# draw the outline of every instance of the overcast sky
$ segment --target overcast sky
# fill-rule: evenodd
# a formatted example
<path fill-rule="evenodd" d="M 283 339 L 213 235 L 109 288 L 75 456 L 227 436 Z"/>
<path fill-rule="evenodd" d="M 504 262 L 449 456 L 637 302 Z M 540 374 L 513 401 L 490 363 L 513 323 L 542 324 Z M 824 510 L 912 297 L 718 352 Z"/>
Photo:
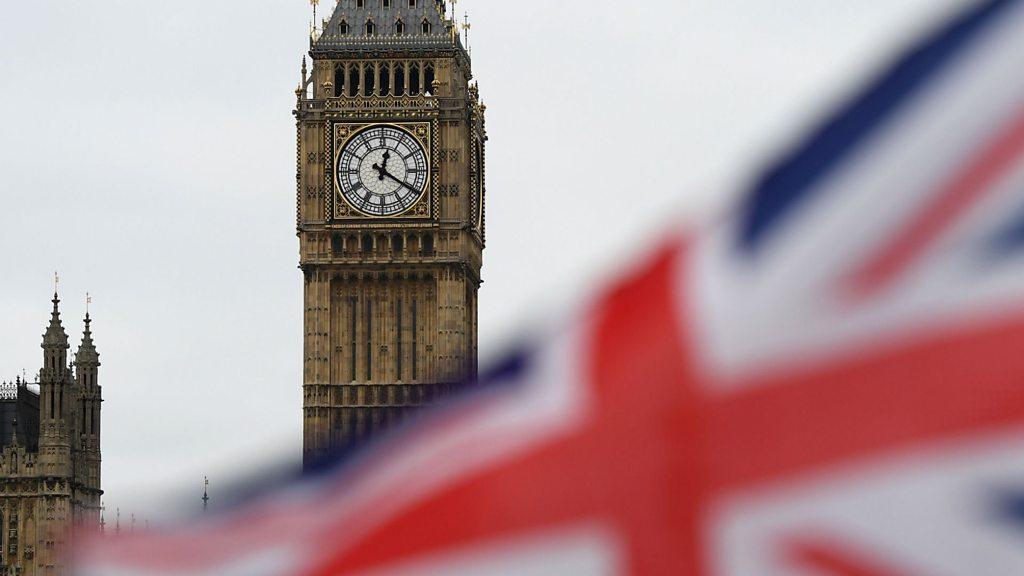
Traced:
<path fill-rule="evenodd" d="M 168 495 L 179 510 L 198 508 L 203 474 L 210 474 L 214 490 L 261 467 L 269 456 L 299 459 L 301 447 L 301 286 L 295 228 L 294 92 L 308 39 L 309 5 L 302 0 L 177 0 L 173 2 L 35 0 L 5 5 L 0 32 L 0 381 L 38 370 L 55 269 L 60 271 L 64 322 L 77 348 L 86 291 L 93 293 L 94 336 L 102 356 L 104 485 L 109 522 L 115 507 L 146 519 Z M 483 355 L 493 355 L 516 327 L 573 302 L 573 296 L 625 264 L 677 215 L 689 222 L 727 208 L 757 168 L 919 31 L 965 0 L 564 0 L 528 2 L 461 0 L 456 10 L 471 14 L 474 70 L 488 109 L 488 241 L 479 315 Z"/>

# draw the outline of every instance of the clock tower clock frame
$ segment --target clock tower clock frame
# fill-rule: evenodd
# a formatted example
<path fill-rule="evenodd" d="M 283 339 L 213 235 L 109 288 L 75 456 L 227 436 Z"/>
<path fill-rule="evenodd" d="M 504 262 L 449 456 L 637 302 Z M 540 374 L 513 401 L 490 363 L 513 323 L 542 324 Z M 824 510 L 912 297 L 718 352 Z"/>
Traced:
<path fill-rule="evenodd" d="M 297 92 L 297 223 L 304 288 L 304 460 L 307 466 L 405 418 L 414 408 L 436 402 L 477 375 L 477 299 L 485 238 L 484 215 L 485 108 L 473 79 L 470 60 L 447 2 L 440 0 L 339 0 L 333 14 L 311 35 L 311 70 L 303 60 L 302 82 Z"/>

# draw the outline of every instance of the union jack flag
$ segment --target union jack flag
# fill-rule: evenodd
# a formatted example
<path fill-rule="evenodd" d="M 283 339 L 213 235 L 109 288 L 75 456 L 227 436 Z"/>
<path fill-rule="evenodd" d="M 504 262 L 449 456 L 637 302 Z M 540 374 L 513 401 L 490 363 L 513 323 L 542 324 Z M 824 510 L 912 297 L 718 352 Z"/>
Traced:
<path fill-rule="evenodd" d="M 564 574 L 869 576 L 1024 575 L 1024 1 L 988 0 L 974 3 L 907 53 L 754 183 L 744 202 L 725 218 L 693 233 L 674 234 L 633 273 L 601 293 L 570 320 L 510 356 L 470 395 L 326 472 L 199 524 L 100 539 L 76 554 L 77 574 L 106 575 Z"/>

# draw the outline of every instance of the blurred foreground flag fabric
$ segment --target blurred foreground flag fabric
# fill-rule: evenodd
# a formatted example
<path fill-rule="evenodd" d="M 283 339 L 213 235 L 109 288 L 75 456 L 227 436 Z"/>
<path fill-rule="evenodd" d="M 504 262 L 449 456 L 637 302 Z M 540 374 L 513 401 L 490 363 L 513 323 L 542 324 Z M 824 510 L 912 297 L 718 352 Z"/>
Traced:
<path fill-rule="evenodd" d="M 75 555 L 78 575 L 562 574 L 871 576 L 1024 575 L 1024 1 L 976 2 L 905 55 L 759 180 L 735 213 L 694 233 L 677 233 L 560 327 L 515 353 L 471 394 L 328 472 L 289 486 L 247 506 L 190 525 L 98 539 Z"/>

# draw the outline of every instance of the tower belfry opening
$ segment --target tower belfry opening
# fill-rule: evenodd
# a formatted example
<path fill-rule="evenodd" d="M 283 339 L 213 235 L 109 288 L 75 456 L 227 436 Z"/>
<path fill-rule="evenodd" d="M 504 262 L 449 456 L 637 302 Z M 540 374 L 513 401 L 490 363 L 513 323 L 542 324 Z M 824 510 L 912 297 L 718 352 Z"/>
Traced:
<path fill-rule="evenodd" d="M 485 110 L 473 81 L 472 63 L 447 2 L 440 0 L 340 0 L 324 26 L 311 39 L 312 73 L 303 77 L 296 108 L 299 150 L 298 231 L 304 286 L 304 457 L 310 465 L 406 418 L 419 407 L 439 401 L 475 377 L 477 368 L 477 302 L 485 238 L 484 221 L 483 149 L 486 143 Z M 352 23 L 365 23 L 364 30 L 352 29 Z"/>

